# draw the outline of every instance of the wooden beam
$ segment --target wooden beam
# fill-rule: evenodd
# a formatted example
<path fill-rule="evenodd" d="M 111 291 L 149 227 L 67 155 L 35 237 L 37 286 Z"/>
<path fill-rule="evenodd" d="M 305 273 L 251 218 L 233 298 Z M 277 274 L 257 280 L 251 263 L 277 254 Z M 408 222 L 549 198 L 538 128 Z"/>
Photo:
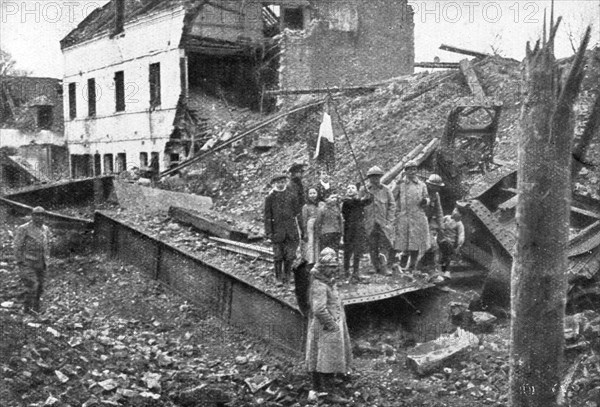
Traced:
<path fill-rule="evenodd" d="M 236 240 L 247 240 L 249 236 L 245 233 L 232 228 L 224 222 L 217 221 L 210 219 L 203 214 L 199 212 L 179 207 L 169 207 L 168 216 L 178 222 L 189 225 L 202 232 L 225 239 Z"/>
<path fill-rule="evenodd" d="M 458 69 L 459 67 L 459 63 L 445 62 L 414 62 L 414 67 L 425 68 L 429 68 L 450 69 Z"/>
<path fill-rule="evenodd" d="M 329 89 L 325 88 L 305 89 L 292 89 L 270 90 L 266 90 L 265 94 L 270 96 L 287 95 L 314 94 L 329 93 L 336 93 L 352 91 L 374 91 L 378 85 L 365 85 L 363 86 L 358 86 L 338 88 L 333 88 Z"/>
<path fill-rule="evenodd" d="M 492 55 L 484 53 L 460 48 L 451 46 L 450 45 L 442 44 L 439 48 L 439 49 L 455 53 L 471 56 L 478 58 L 484 58 Z"/>

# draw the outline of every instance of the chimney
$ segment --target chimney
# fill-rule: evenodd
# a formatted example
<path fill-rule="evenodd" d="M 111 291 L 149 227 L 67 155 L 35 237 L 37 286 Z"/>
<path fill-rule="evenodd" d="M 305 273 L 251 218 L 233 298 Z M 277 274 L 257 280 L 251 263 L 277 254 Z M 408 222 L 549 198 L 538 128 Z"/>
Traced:
<path fill-rule="evenodd" d="M 113 34 L 115 35 L 120 33 L 124 31 L 124 22 L 125 4 L 125 0 L 114 0 L 115 6 L 115 25 Z"/>

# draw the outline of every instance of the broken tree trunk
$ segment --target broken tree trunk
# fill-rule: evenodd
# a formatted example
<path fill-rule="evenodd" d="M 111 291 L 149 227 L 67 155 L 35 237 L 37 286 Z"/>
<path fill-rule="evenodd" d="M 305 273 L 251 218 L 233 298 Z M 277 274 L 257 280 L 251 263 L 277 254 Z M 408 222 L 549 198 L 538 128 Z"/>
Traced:
<path fill-rule="evenodd" d="M 549 40 L 541 45 L 538 40 L 533 52 L 527 43 L 525 77 L 527 85 L 527 97 L 521 112 L 518 181 L 519 199 L 517 207 L 518 241 L 511 275 L 511 342 L 510 365 L 510 405 L 514 407 L 557 407 L 557 397 L 561 379 L 564 344 L 563 328 L 567 283 L 566 279 L 571 187 L 571 154 L 574 134 L 573 103 L 579 91 L 583 73 L 583 58 L 590 33 L 588 29 L 565 84 L 560 83 L 553 48 L 556 31 L 560 22 L 560 17 L 555 26 L 551 19 Z"/>

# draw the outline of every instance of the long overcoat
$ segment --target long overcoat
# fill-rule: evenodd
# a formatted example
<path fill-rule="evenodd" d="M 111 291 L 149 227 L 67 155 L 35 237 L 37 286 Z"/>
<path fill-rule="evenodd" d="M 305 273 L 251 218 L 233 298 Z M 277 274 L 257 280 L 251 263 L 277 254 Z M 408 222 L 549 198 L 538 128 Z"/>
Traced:
<path fill-rule="evenodd" d="M 339 293 L 336 287 L 316 277 L 313 268 L 313 274 L 309 297 L 310 310 L 308 324 L 306 348 L 306 367 L 309 372 L 332 373 L 345 373 L 349 371 L 352 360 L 351 344 L 344 311 Z"/>
<path fill-rule="evenodd" d="M 365 207 L 365 230 L 368 238 L 371 234 L 376 223 L 379 224 L 390 244 L 393 242 L 394 236 L 394 224 L 396 208 L 396 204 L 391 190 L 387 186 L 382 185 L 378 188 L 368 184 L 367 187 L 367 191 L 372 195 L 373 199 L 371 203 Z M 363 190 L 360 195 L 364 194 Z"/>
<path fill-rule="evenodd" d="M 287 188 L 283 191 L 274 190 L 265 198 L 264 219 L 265 234 L 272 236 L 272 242 L 275 244 L 286 242 L 299 242 L 297 216 L 301 227 L 305 227 L 301 223 L 301 208 L 299 205 L 297 197 L 294 192 L 290 192 Z"/>
<path fill-rule="evenodd" d="M 394 247 L 398 251 L 419 251 L 422 253 L 428 250 L 430 244 L 429 229 L 427 218 L 422 202 L 429 197 L 426 185 L 421 180 L 411 181 L 407 179 L 403 179 L 393 188 L 393 193 L 397 206 Z"/>

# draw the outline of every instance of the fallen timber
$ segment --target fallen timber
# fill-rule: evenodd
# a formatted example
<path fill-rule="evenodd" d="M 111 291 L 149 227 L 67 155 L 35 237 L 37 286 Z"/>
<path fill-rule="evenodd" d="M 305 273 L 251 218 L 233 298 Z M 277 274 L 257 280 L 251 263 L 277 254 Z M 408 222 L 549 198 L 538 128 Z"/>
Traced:
<path fill-rule="evenodd" d="M 47 211 L 45 215 L 45 223 L 49 225 L 51 228 L 67 230 L 93 230 L 93 222 L 89 220 L 73 217 L 50 211 Z M 24 204 L 8 199 L 0 197 L 0 205 L 8 209 L 12 214 L 20 216 L 26 216 L 31 214 L 33 207 L 28 205 Z"/>

